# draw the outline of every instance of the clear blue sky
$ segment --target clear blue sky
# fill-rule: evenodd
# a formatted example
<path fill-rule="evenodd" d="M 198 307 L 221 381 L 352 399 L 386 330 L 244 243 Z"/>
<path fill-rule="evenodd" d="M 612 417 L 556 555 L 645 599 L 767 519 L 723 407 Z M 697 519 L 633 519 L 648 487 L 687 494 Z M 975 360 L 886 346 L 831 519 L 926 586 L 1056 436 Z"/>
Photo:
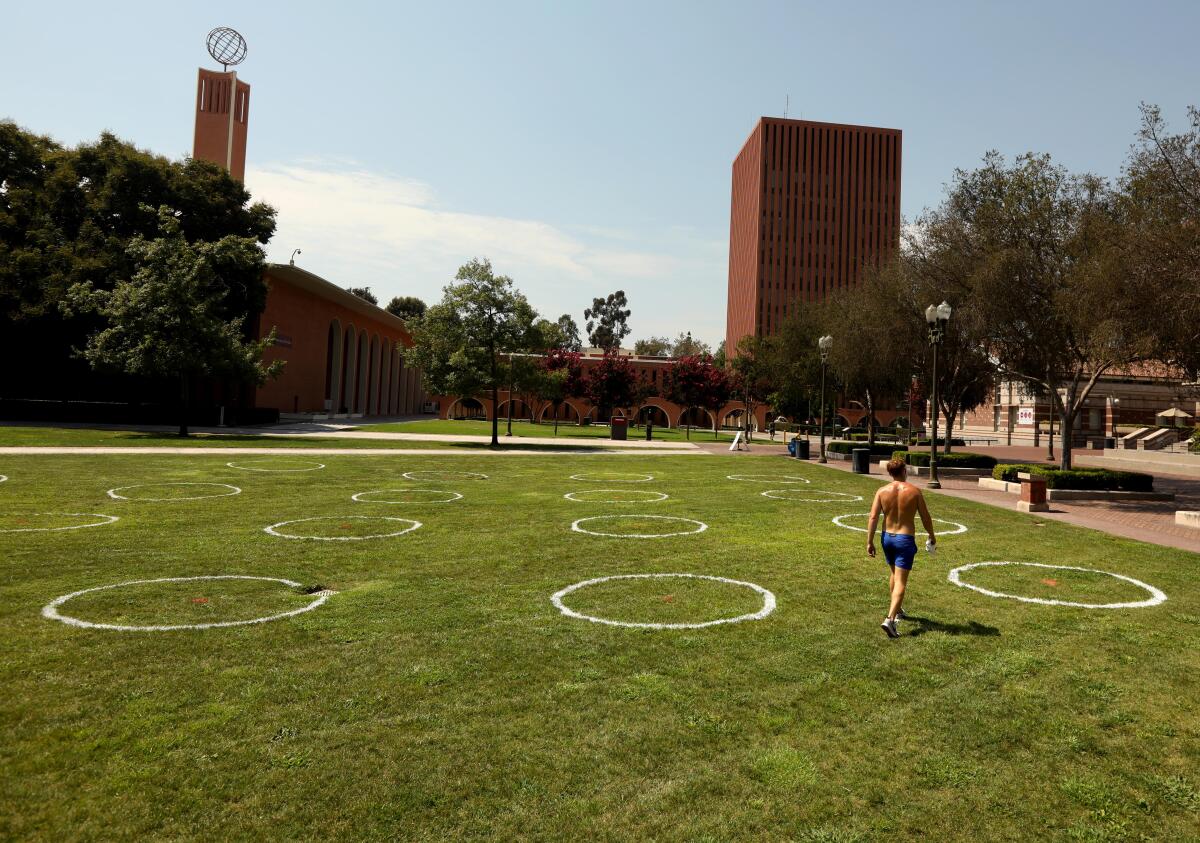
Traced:
<path fill-rule="evenodd" d="M 688 330 L 713 344 L 724 335 L 730 164 L 760 114 L 780 115 L 789 94 L 791 117 L 896 127 L 904 131 L 903 210 L 909 219 L 937 200 L 954 167 L 972 165 L 985 150 L 1049 152 L 1069 168 L 1116 176 L 1137 128 L 1139 100 L 1159 103 L 1171 122 L 1182 127 L 1187 103 L 1200 104 L 1195 33 L 1200 30 L 1200 2 L 698 3 L 694 2 L 242 3 L 12 3 L 5 8 L 5 72 L 0 78 L 0 114 L 71 145 L 107 129 L 156 152 L 178 157 L 190 152 L 196 66 L 213 64 L 204 50 L 204 34 L 219 24 L 240 29 L 250 46 L 239 75 L 253 85 L 247 181 L 257 195 L 278 206 L 280 226 L 270 256 L 279 261 L 301 247 L 300 264 L 342 285 L 370 285 L 381 298 L 410 293 L 434 301 L 462 261 L 488 255 L 548 317 L 570 311 L 579 321 L 590 298 L 623 287 L 631 298 L 633 338 Z"/>

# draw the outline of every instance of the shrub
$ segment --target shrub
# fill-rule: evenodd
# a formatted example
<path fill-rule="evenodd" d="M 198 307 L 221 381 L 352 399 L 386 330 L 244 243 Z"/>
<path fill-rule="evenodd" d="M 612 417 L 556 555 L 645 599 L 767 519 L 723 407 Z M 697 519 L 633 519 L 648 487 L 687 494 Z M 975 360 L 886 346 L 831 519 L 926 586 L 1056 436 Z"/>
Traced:
<path fill-rule="evenodd" d="M 1065 471 L 1051 466 L 1022 464 L 998 464 L 993 470 L 993 478 L 1016 483 L 1018 473 L 1025 472 L 1046 478 L 1047 488 L 1073 490 L 1095 490 L 1148 492 L 1153 491 L 1153 476 L 1143 473 L 1095 468 L 1076 468 Z"/>
<path fill-rule="evenodd" d="M 938 466 L 950 468 L 981 468 L 992 469 L 997 463 L 996 458 L 992 456 L 967 452 L 962 453 L 938 454 Z M 930 461 L 930 454 L 926 452 L 917 452 L 897 451 L 891 456 L 905 459 L 909 465 L 918 466 L 928 466 Z"/>
<path fill-rule="evenodd" d="M 868 447 L 865 443 L 846 441 L 837 441 L 827 443 L 826 448 L 830 452 L 849 455 L 854 450 Z M 896 447 L 893 443 L 877 443 L 869 448 L 871 457 L 882 456 L 891 456 Z"/>

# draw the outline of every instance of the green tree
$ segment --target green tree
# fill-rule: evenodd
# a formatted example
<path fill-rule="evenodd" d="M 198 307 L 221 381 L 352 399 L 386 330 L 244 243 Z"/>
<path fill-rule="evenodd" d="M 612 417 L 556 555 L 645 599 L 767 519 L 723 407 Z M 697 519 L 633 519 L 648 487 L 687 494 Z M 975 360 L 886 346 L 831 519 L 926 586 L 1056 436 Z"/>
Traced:
<path fill-rule="evenodd" d="M 988 153 L 979 169 L 956 172 L 943 204 L 927 218 L 941 240 L 962 257 L 958 301 L 971 300 L 979 307 L 987 330 L 986 346 L 1002 375 L 1047 392 L 1060 423 L 1061 467 L 1071 468 L 1073 424 L 1100 377 L 1108 371 L 1153 358 L 1160 347 L 1158 310 L 1165 300 L 1149 289 L 1131 289 L 1119 248 L 1122 231 L 1118 200 L 1102 179 L 1089 175 L 1072 175 L 1043 155 L 1025 154 L 1009 164 L 998 153 Z"/>
<path fill-rule="evenodd" d="M 193 160 L 176 162 L 139 150 L 106 132 L 97 142 L 69 148 L 0 120 L 0 316 L 7 324 L 0 336 L 0 355 L 9 360 L 19 354 L 28 364 L 6 374 L 8 394 L 44 395 L 52 389 L 55 397 L 87 397 L 100 388 L 108 401 L 136 394 L 146 401 L 146 386 L 129 380 L 95 378 L 85 361 L 71 353 L 105 325 L 103 315 L 96 310 L 59 309 L 71 286 L 84 283 L 95 290 L 111 290 L 118 281 L 130 279 L 137 268 L 128 248 L 135 237 L 153 239 L 159 236 L 158 206 L 175 209 L 181 233 L 188 243 L 214 243 L 229 235 L 267 243 L 275 229 L 275 211 L 263 203 L 252 203 L 244 185 L 215 164 Z M 267 296 L 261 265 L 232 262 L 214 268 L 226 291 L 217 306 L 223 319 L 242 318 L 248 326 L 262 310 Z"/>
<path fill-rule="evenodd" d="M 603 298 L 594 298 L 592 306 L 584 310 L 584 315 L 590 344 L 607 352 L 614 352 L 620 348 L 621 341 L 631 332 L 626 322 L 632 311 L 627 308 L 627 300 L 624 292 L 619 290 Z"/>
<path fill-rule="evenodd" d="M 693 338 L 690 332 L 681 332 L 672 343 L 670 351 L 672 357 L 679 358 L 689 356 L 695 356 L 700 357 L 711 356 L 711 348 L 707 343 Z"/>
<path fill-rule="evenodd" d="M 727 368 L 726 340 L 722 339 L 719 343 L 715 352 L 713 355 L 714 364 L 720 368 L 724 369 Z"/>
<path fill-rule="evenodd" d="M 664 357 L 670 356 L 672 345 L 672 340 L 668 337 L 652 336 L 646 339 L 636 341 L 633 349 L 635 354 L 647 356 Z"/>
<path fill-rule="evenodd" d="M 127 250 L 136 269 L 129 279 L 118 281 L 111 290 L 97 289 L 86 281 L 73 285 L 68 294 L 68 307 L 102 315 L 107 326 L 89 337 L 83 355 L 94 368 L 113 368 L 128 374 L 178 379 L 180 390 L 180 436 L 187 436 L 188 395 L 194 377 L 220 375 L 259 385 L 280 372 L 282 361 L 263 365 L 263 352 L 274 340 L 274 333 L 261 340 L 248 341 L 244 337 L 245 324 L 242 317 L 228 318 L 224 307 L 229 288 L 220 276 L 220 267 L 264 268 L 263 249 L 251 238 L 228 236 L 213 243 L 189 243 L 183 235 L 180 221 L 166 206 L 158 210 L 160 236 L 151 240 L 135 235 Z"/>
<path fill-rule="evenodd" d="M 418 318 L 424 314 L 427 308 L 426 303 L 418 297 L 410 296 L 396 296 L 389 301 L 385 308 L 391 314 L 403 320 Z"/>
<path fill-rule="evenodd" d="M 429 307 L 423 316 L 408 323 L 414 345 L 404 351 L 406 363 L 422 370 L 426 389 L 431 393 L 447 395 L 473 395 L 490 391 L 493 406 L 491 445 L 498 448 L 498 391 L 507 386 L 508 376 L 506 353 L 526 350 L 537 315 L 524 296 L 516 290 L 510 278 L 494 274 L 490 261 L 474 259 L 457 270 L 456 283 L 444 288 L 442 301 Z"/>
<path fill-rule="evenodd" d="M 579 352 L 565 348 L 557 348 L 552 350 L 539 361 L 542 371 L 542 377 L 539 382 L 539 397 L 551 405 L 554 412 L 554 432 L 557 436 L 560 408 L 567 399 L 581 396 L 584 390 L 584 380 Z"/>
<path fill-rule="evenodd" d="M 563 314 L 556 321 L 562 340 L 558 346 L 569 351 L 581 351 L 582 347 L 582 343 L 578 326 L 574 319 L 568 314 Z"/>
<path fill-rule="evenodd" d="M 378 305 L 378 299 L 371 291 L 370 287 L 347 287 L 346 290 L 357 297 L 374 305 Z"/>
<path fill-rule="evenodd" d="M 728 368 L 731 370 L 730 389 L 732 396 L 744 404 L 746 411 L 744 429 L 748 440 L 750 436 L 755 412 L 777 389 L 775 378 L 776 367 L 772 358 L 772 344 L 769 338 L 747 335 L 738 343 L 738 353 Z M 715 357 L 712 365 L 717 366 Z"/>

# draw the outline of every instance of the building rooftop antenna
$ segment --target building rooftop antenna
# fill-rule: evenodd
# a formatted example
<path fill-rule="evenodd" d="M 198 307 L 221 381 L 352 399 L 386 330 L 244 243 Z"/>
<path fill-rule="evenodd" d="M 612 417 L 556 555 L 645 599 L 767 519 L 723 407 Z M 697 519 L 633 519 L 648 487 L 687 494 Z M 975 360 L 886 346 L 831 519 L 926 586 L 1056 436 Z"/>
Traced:
<path fill-rule="evenodd" d="M 784 118 L 787 119 L 790 105 L 790 93 L 785 96 L 785 105 Z"/>

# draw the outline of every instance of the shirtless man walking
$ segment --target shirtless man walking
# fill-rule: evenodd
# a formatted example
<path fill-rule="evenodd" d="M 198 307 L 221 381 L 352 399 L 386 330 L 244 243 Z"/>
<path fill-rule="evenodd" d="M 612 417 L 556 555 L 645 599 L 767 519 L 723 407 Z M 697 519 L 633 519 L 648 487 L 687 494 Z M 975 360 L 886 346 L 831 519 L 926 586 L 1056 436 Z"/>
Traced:
<path fill-rule="evenodd" d="M 880 514 L 884 516 L 881 544 L 891 572 L 889 579 L 890 604 L 888 614 L 880 626 L 890 638 L 900 637 L 895 622 L 905 617 L 902 608 L 907 582 L 917 551 L 915 536 L 915 517 L 919 513 L 924 527 L 929 536 L 928 546 L 932 548 L 937 542 L 928 508 L 920 490 L 906 481 L 906 462 L 900 458 L 887 462 L 887 470 L 893 481 L 880 489 L 875 496 L 870 513 L 868 528 L 867 553 L 873 559 L 876 555 L 874 537 Z"/>

